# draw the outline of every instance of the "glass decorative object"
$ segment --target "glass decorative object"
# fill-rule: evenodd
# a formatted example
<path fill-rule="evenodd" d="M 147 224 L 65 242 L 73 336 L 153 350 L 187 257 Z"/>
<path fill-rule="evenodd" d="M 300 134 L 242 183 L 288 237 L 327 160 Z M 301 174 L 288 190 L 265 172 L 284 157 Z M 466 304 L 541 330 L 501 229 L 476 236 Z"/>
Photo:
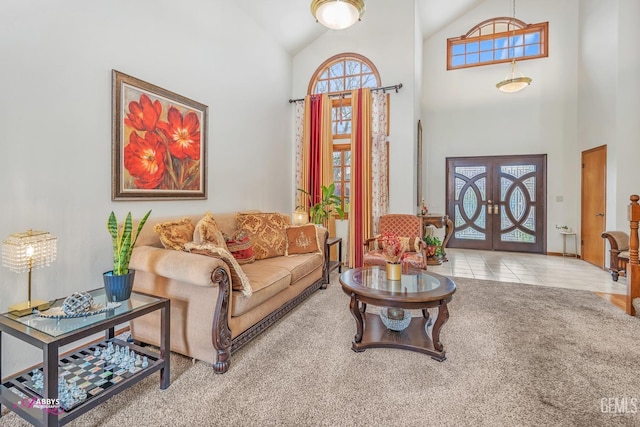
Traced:
<path fill-rule="evenodd" d="M 396 331 L 401 331 L 407 328 L 411 321 L 411 316 L 410 312 L 401 308 L 393 307 L 383 307 L 380 311 L 379 315 L 381 319 L 384 326 L 391 330 Z"/>

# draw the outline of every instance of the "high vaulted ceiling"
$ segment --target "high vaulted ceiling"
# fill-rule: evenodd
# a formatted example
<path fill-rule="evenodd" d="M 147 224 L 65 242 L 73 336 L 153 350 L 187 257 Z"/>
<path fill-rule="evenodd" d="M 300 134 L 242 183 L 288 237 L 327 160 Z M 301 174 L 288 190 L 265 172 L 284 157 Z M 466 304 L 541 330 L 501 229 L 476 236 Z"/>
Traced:
<path fill-rule="evenodd" d="M 314 21 L 310 11 L 311 0 L 236 0 L 237 4 L 253 19 L 261 25 L 291 54 L 295 54 L 326 31 L 331 31 Z M 483 1 L 484 0 L 417 0 L 423 34 L 423 38 L 427 38 L 457 18 Z M 368 8 L 374 5 L 367 5 Z"/>

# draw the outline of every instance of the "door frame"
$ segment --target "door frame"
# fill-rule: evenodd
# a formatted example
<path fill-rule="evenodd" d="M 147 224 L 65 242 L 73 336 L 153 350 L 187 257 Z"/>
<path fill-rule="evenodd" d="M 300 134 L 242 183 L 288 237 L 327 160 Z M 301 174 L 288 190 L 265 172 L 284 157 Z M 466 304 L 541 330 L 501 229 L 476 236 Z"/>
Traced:
<path fill-rule="evenodd" d="M 455 221 L 454 212 L 450 212 L 451 200 L 456 185 L 450 179 L 451 175 L 450 164 L 454 161 L 473 164 L 475 162 L 484 161 L 489 166 L 485 174 L 488 187 L 490 178 L 495 180 L 501 175 L 492 169 L 496 165 L 511 160 L 525 163 L 527 158 L 539 164 L 539 182 L 536 182 L 536 204 L 539 208 L 536 220 L 536 230 L 541 242 L 535 244 L 536 250 L 521 251 L 516 248 L 496 248 L 492 238 L 499 233 L 500 225 L 492 223 L 491 230 L 487 224 L 487 232 L 491 234 L 491 249 L 485 249 L 485 241 L 475 242 L 471 240 L 465 241 L 463 245 L 454 247 L 517 252 L 547 254 L 547 204 L 547 164 L 548 158 L 547 154 L 525 154 L 519 155 L 475 156 L 447 157 L 445 161 L 446 203 L 446 211 L 450 218 Z M 500 199 L 499 194 L 487 194 L 487 198 L 493 196 L 494 202 Z M 480 200 L 482 204 L 487 208 L 487 200 Z M 494 190 L 500 192 L 499 182 Z M 489 214 L 486 219 L 489 221 Z M 455 225 L 453 233 L 455 233 Z"/>

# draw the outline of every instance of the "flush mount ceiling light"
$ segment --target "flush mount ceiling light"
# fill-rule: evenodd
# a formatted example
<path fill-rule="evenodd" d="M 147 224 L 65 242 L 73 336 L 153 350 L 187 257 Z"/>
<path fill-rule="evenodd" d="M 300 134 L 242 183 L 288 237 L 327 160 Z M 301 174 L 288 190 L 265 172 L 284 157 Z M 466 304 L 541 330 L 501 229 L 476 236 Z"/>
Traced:
<path fill-rule="evenodd" d="M 516 18 L 515 5 L 515 0 L 513 0 L 513 21 L 510 25 L 513 27 L 512 35 L 509 39 L 509 51 L 512 58 L 509 74 L 505 77 L 506 78 L 495 85 L 501 92 L 508 93 L 514 93 L 520 91 L 530 85 L 532 81 L 532 79 L 523 75 L 517 68 L 515 57 L 516 57 L 516 48 L 512 46 L 515 45 L 515 29 L 516 27 L 514 23 Z M 520 75 L 516 76 L 516 71 Z"/>
<path fill-rule="evenodd" d="M 349 27 L 361 19 L 365 10 L 364 0 L 312 0 L 311 5 L 311 11 L 316 20 L 326 27 L 332 29 L 344 29 Z"/>

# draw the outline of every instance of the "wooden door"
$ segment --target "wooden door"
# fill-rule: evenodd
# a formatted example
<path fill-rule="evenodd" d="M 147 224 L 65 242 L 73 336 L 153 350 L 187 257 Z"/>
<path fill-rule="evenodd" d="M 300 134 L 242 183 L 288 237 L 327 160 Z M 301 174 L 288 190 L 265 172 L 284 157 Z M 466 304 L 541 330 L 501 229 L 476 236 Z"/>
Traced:
<path fill-rule="evenodd" d="M 452 247 L 542 253 L 546 252 L 546 155 L 530 155 L 528 156 L 502 156 L 447 159 L 447 213 L 454 222 L 454 231 L 448 245 Z"/>
<path fill-rule="evenodd" d="M 581 202 L 581 255 L 584 260 L 599 267 L 604 268 L 605 252 L 605 242 L 601 235 L 606 226 L 606 145 L 582 152 Z"/>

